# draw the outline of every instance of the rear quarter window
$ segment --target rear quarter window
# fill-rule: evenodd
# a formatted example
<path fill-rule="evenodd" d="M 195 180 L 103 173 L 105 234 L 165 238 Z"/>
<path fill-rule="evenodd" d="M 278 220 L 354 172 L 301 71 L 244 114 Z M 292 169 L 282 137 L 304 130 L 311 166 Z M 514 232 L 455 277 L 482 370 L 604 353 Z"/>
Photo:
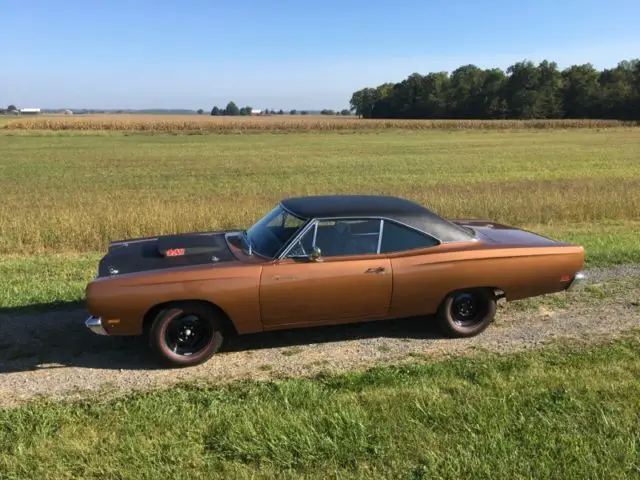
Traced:
<path fill-rule="evenodd" d="M 390 253 L 429 247 L 435 246 L 439 244 L 438 240 L 430 236 L 401 225 L 385 220 L 384 222 L 381 248 L 380 253 Z"/>

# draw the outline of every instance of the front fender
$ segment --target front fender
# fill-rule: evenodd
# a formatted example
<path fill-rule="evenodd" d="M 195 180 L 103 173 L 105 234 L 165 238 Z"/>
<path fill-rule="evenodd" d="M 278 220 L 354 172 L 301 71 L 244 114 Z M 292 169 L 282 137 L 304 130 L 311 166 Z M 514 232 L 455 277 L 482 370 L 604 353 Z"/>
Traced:
<path fill-rule="evenodd" d="M 135 274 L 101 278 L 89 283 L 86 290 L 86 308 L 92 315 L 103 319 L 103 324 L 109 335 L 142 335 L 145 314 L 157 305 L 169 302 L 195 300 L 205 301 L 216 305 L 226 313 L 238 333 L 242 334 L 262 331 L 259 298 L 259 285 L 261 265 L 242 265 L 229 268 L 197 268 L 166 272 L 155 272 L 143 275 Z"/>

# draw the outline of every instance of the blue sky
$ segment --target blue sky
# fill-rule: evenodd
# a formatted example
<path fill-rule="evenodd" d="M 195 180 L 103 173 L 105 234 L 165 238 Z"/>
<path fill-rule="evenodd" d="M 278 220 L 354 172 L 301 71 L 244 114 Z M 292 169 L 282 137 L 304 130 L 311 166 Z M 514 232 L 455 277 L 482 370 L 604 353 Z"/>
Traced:
<path fill-rule="evenodd" d="M 402 1 L 354 0 L 260 0 L 154 0 L 57 0 L 0 0 L 0 106 L 13 103 L 20 107 L 133 108 L 209 108 L 231 101 L 256 108 L 346 108 L 352 92 L 366 86 L 401 80 L 413 72 L 450 71 L 463 64 L 504 68 L 521 59 L 557 61 L 561 67 L 576 63 L 592 62 L 598 68 L 612 67 L 620 60 L 640 57 L 640 0 L 544 0 L 534 1 L 406 0 Z"/>

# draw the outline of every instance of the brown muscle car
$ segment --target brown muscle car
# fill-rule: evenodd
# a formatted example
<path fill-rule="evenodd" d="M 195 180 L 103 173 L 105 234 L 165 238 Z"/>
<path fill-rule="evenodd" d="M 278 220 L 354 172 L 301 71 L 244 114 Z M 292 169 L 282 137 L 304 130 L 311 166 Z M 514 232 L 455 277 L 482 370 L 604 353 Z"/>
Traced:
<path fill-rule="evenodd" d="M 398 197 L 358 195 L 333 195 L 287 198 L 247 230 L 181 234 L 110 242 L 107 254 L 99 261 L 98 275 L 86 288 L 87 327 L 99 335 L 147 335 L 153 352 L 171 365 L 194 365 L 205 361 L 220 349 L 225 335 L 405 317 L 425 318 L 433 314 L 444 335 L 465 338 L 482 332 L 494 318 L 497 299 L 515 300 L 566 290 L 583 277 L 584 251 L 582 247 L 553 240 L 525 230 L 482 220 L 446 220 L 419 204 Z"/>

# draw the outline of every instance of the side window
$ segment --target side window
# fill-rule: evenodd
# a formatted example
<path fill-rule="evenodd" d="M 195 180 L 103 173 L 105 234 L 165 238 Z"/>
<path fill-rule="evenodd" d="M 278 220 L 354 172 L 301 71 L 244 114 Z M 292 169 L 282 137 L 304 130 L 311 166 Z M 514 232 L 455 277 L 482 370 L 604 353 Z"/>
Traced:
<path fill-rule="evenodd" d="M 351 255 L 377 254 L 378 241 L 380 232 L 380 220 L 372 219 L 349 219 L 347 220 L 328 220 L 317 222 L 316 226 L 307 231 L 299 243 L 291 251 L 291 255 L 308 254 L 314 246 L 320 247 L 323 257 Z"/>
<path fill-rule="evenodd" d="M 439 241 L 434 238 L 404 226 L 388 221 L 384 221 L 381 249 L 381 253 L 390 253 L 434 246 L 439 244 Z"/>
<path fill-rule="evenodd" d="M 287 255 L 289 257 L 307 256 L 311 253 L 313 246 L 313 240 L 315 235 L 316 225 L 315 223 L 292 247 L 289 251 Z"/>

